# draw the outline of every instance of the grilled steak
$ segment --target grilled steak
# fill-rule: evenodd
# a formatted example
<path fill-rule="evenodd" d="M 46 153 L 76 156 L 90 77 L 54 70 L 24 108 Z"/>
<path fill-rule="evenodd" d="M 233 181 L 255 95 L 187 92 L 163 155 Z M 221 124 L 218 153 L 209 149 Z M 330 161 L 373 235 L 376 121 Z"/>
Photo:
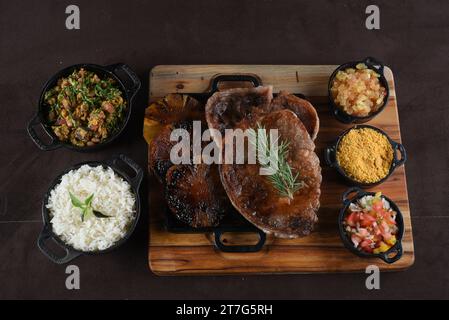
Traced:
<path fill-rule="evenodd" d="M 234 128 L 237 124 L 243 120 L 249 120 L 254 119 L 270 111 L 270 105 L 273 98 L 272 91 L 272 86 L 267 87 L 230 89 L 225 91 L 218 92 L 212 95 L 207 102 L 205 110 L 206 118 L 209 128 L 217 129 L 223 134 L 226 128 Z"/>
<path fill-rule="evenodd" d="M 315 109 L 310 102 L 307 101 L 285 91 L 280 91 L 276 98 L 274 98 L 271 104 L 271 111 L 286 109 L 293 111 L 298 117 L 304 125 L 313 141 L 317 136 L 319 129 L 319 120 L 318 115 Z"/>
<path fill-rule="evenodd" d="M 210 128 L 219 129 L 222 133 L 226 128 L 241 129 L 255 128 L 258 124 L 263 126 L 266 130 L 277 129 L 281 140 L 289 143 L 286 159 L 294 174 L 299 173 L 299 180 L 303 182 L 303 187 L 294 193 L 293 198 L 281 196 L 268 177 L 259 174 L 260 164 L 226 164 L 220 165 L 221 180 L 228 196 L 236 209 L 249 221 L 267 233 L 272 233 L 279 237 L 292 238 L 309 235 L 318 219 L 317 212 L 319 208 L 320 186 L 322 177 L 319 159 L 314 151 L 315 147 L 311 137 L 316 135 L 318 128 L 318 118 L 309 105 L 285 93 L 281 93 L 279 99 L 272 101 L 271 87 L 261 87 L 252 89 L 234 89 L 214 94 L 208 101 L 206 107 L 206 119 Z M 297 115 L 303 115 L 304 121 L 308 123 L 309 131 Z M 232 146 L 222 144 L 222 151 Z"/>
<path fill-rule="evenodd" d="M 317 112 L 311 103 L 285 91 L 280 91 L 276 98 L 273 99 L 272 86 L 267 87 L 247 88 L 237 88 L 215 93 L 208 101 L 206 107 L 206 119 L 210 128 L 218 129 L 222 134 L 226 128 L 232 128 L 238 123 L 244 119 L 250 120 L 270 113 L 276 111 L 286 109 L 293 111 L 303 123 L 312 139 L 315 140 L 319 130 L 319 120 Z"/>
<path fill-rule="evenodd" d="M 259 174 L 259 164 L 252 165 L 224 164 L 220 167 L 223 185 L 232 203 L 245 218 L 267 233 L 273 233 L 278 237 L 291 238 L 309 235 L 318 219 L 316 214 L 319 208 L 321 173 L 320 162 L 314 151 L 314 144 L 304 126 L 295 114 L 289 110 L 279 110 L 261 118 L 257 121 L 262 124 L 266 130 L 278 128 L 281 141 L 289 141 L 287 161 L 294 172 L 299 172 L 299 180 L 305 184 L 293 195 L 293 199 L 281 197 L 268 178 Z M 250 122 L 243 122 L 236 127 L 244 130 L 248 128 Z"/>
<path fill-rule="evenodd" d="M 201 164 L 199 165 L 177 165 L 173 166 L 168 170 L 166 178 L 166 198 L 168 206 L 172 212 L 177 218 L 193 227 L 210 227 L 218 225 L 221 220 L 230 206 L 229 200 L 221 184 L 217 165 L 210 165 Z"/>

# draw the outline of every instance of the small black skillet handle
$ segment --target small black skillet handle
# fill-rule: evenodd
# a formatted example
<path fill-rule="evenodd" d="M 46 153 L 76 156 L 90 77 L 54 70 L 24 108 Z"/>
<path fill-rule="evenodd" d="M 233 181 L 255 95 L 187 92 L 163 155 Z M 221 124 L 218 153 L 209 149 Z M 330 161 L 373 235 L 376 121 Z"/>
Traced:
<path fill-rule="evenodd" d="M 81 252 L 75 251 L 67 247 L 62 246 L 57 242 L 55 240 L 51 231 L 50 230 L 51 226 L 46 224 L 40 234 L 38 238 L 37 243 L 38 247 L 43 254 L 49 259 L 53 262 L 57 264 L 65 264 L 71 261 L 76 258 L 82 254 Z M 48 248 L 46 244 L 48 240 L 52 240 L 60 247 L 65 251 L 65 255 L 61 257 L 57 255 Z"/>
<path fill-rule="evenodd" d="M 396 167 L 403 165 L 407 160 L 407 154 L 403 145 L 399 143 L 392 141 L 393 150 L 395 155 L 394 159 L 393 166 Z M 396 155 L 396 151 L 399 150 L 401 157 L 400 159 L 397 159 Z"/>
<path fill-rule="evenodd" d="M 214 93 L 218 91 L 218 85 L 222 82 L 251 82 L 255 88 L 261 85 L 261 81 L 255 76 L 251 75 L 241 75 L 225 74 L 224 74 L 216 76 L 212 81 L 211 88 L 211 93 Z"/>
<path fill-rule="evenodd" d="M 130 100 L 133 100 L 136 94 L 139 90 L 141 86 L 141 82 L 139 78 L 135 72 L 127 65 L 123 63 L 120 63 L 112 65 L 105 67 L 117 76 L 122 82 L 125 87 L 126 90 Z M 124 72 L 129 79 L 130 83 L 128 82 L 122 81 L 126 79 L 122 79 L 117 72 L 118 72 L 120 71 Z"/>
<path fill-rule="evenodd" d="M 348 115 L 343 112 L 338 108 L 335 108 L 333 111 L 335 117 L 341 122 L 345 124 L 350 124 L 354 122 L 354 118 Z"/>
<path fill-rule="evenodd" d="M 245 253 L 256 252 L 260 251 L 263 247 L 266 241 L 266 235 L 262 230 L 256 229 L 253 231 L 237 231 L 234 229 L 221 228 L 214 231 L 215 239 L 215 244 L 216 248 L 223 252 L 238 253 Z M 259 239 L 257 243 L 253 245 L 226 245 L 222 242 L 222 238 L 223 234 L 231 232 L 248 233 L 258 233 Z"/>
<path fill-rule="evenodd" d="M 391 264 L 397 261 L 402 257 L 403 253 L 402 243 L 399 241 L 389 250 L 386 252 L 381 254 L 380 257 L 383 261 L 389 264 Z"/>
<path fill-rule="evenodd" d="M 384 64 L 378 60 L 372 57 L 366 57 L 362 62 L 370 68 L 371 68 L 375 69 L 379 74 L 383 75 L 384 73 Z"/>
<path fill-rule="evenodd" d="M 353 199 L 362 197 L 368 193 L 358 187 L 351 187 L 343 193 L 342 198 L 343 205 L 345 206 L 353 201 Z M 350 197 L 351 194 L 354 194 L 354 196 Z"/>
<path fill-rule="evenodd" d="M 136 163 L 131 159 L 123 154 L 119 154 L 119 155 L 115 157 L 111 160 L 106 161 L 106 163 L 123 174 L 129 178 L 132 187 L 138 192 L 144 175 L 143 169 Z M 121 170 L 120 169 L 120 164 L 123 164 L 130 168 L 134 171 L 134 175 L 132 178 Z"/>
<path fill-rule="evenodd" d="M 48 151 L 56 149 L 61 147 L 62 143 L 58 140 L 52 136 L 48 135 L 52 141 L 48 144 L 44 143 L 38 136 L 35 130 L 33 129 L 37 126 L 42 126 L 42 123 L 40 119 L 39 115 L 35 115 L 33 119 L 29 122 L 27 126 L 27 130 L 28 134 L 32 140 L 39 149 L 43 151 Z"/>
<path fill-rule="evenodd" d="M 337 165 L 336 154 L 336 146 L 335 144 L 325 148 L 324 153 L 324 158 L 326 165 L 330 167 L 334 167 Z"/>

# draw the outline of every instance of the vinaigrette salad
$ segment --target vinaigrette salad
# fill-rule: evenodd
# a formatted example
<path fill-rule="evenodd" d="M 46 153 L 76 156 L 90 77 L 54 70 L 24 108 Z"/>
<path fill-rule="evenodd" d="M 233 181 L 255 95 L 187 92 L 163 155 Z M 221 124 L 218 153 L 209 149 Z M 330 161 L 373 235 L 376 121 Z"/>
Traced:
<path fill-rule="evenodd" d="M 355 248 L 365 253 L 378 254 L 383 253 L 387 251 L 396 244 L 397 240 L 398 229 L 396 221 L 396 217 L 397 213 L 391 209 L 390 203 L 382 197 L 379 191 L 375 196 L 367 195 L 350 204 L 347 214 L 344 221 L 344 227 Z"/>

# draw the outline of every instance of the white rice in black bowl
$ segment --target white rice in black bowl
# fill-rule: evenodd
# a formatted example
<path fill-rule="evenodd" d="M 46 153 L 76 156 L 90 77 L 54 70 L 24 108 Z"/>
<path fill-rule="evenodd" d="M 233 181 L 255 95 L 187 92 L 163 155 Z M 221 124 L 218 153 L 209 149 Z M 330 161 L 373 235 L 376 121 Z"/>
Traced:
<path fill-rule="evenodd" d="M 63 241 L 77 250 L 85 252 L 103 251 L 107 249 L 126 236 L 127 232 L 136 218 L 136 212 L 135 207 L 136 199 L 128 182 L 118 175 L 110 168 L 105 168 L 101 166 L 82 165 L 79 169 L 73 170 L 63 176 L 60 183 L 52 190 L 46 207 L 49 211 L 53 232 Z M 93 214 L 82 220 L 82 209 L 73 205 L 70 194 L 83 201 L 93 194 L 91 208 L 103 214 L 108 218 L 99 218 Z"/>

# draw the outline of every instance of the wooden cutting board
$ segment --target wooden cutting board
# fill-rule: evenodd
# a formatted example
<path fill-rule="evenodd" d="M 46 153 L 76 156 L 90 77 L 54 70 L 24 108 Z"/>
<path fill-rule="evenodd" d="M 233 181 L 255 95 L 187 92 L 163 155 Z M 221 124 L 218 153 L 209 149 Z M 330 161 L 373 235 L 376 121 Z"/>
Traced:
<path fill-rule="evenodd" d="M 385 271 L 394 271 L 405 270 L 414 263 L 414 249 L 405 171 L 404 166 L 400 167 L 386 182 L 372 189 L 382 192 L 396 202 L 404 216 L 405 230 L 403 241 L 404 255 L 400 260 L 390 266 L 379 259 L 364 259 L 356 256 L 344 248 L 338 234 L 337 217 L 342 204 L 341 195 L 349 186 L 342 181 L 334 169 L 326 167 L 323 160 L 323 149 L 334 141 L 340 133 L 350 126 L 341 124 L 330 115 L 327 103 L 327 89 L 329 77 L 337 66 L 333 65 L 280 65 L 166 65 L 153 68 L 150 75 L 149 103 L 169 93 L 200 93 L 209 91 L 211 79 L 220 74 L 246 74 L 257 75 L 265 85 L 274 85 L 274 93 L 282 89 L 294 93 L 303 93 L 316 108 L 319 114 L 321 127 L 316 143 L 316 151 L 321 160 L 323 177 L 321 201 L 321 207 L 318 213 L 319 222 L 315 231 L 309 237 L 291 240 L 279 239 L 268 236 L 265 247 L 257 253 L 224 253 L 215 249 L 213 236 L 209 234 L 178 234 L 167 232 L 163 226 L 164 202 L 161 188 L 153 177 L 149 178 L 150 197 L 149 265 L 152 271 L 158 275 L 244 274 L 301 273 L 330 272 L 364 272 L 367 266 L 373 264 Z M 384 72 L 390 87 L 390 96 L 387 107 L 381 114 L 368 123 L 386 131 L 392 139 L 401 142 L 401 137 L 393 73 L 387 66 Z M 226 234 L 223 241 L 229 244 L 248 244 L 255 240 L 252 234 Z"/>

